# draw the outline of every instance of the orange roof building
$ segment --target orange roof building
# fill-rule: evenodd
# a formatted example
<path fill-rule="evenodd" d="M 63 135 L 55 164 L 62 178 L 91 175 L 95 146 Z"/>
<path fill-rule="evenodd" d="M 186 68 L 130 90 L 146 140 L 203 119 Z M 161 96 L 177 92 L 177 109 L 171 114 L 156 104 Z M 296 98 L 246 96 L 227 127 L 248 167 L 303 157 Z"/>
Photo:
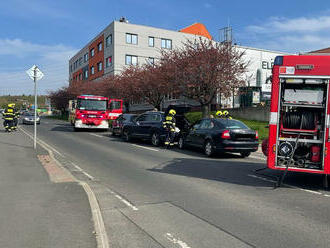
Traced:
<path fill-rule="evenodd" d="M 205 26 L 201 23 L 196 23 L 180 30 L 178 31 L 180 32 L 192 34 L 197 35 L 203 36 L 209 39 L 212 39 L 212 37 Z"/>

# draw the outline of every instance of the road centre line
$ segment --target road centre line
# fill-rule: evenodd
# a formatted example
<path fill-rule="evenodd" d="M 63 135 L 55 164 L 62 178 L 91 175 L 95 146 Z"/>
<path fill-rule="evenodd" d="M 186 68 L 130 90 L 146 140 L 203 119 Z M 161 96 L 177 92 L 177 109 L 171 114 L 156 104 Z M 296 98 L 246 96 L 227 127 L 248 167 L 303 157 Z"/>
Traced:
<path fill-rule="evenodd" d="M 297 189 L 305 192 L 314 194 L 319 195 L 326 197 L 330 197 L 330 195 L 321 193 L 321 192 L 316 191 L 312 190 L 310 190 L 302 188 L 299 187 L 286 184 L 282 184 L 290 188 Z M 267 179 L 262 177 L 249 174 L 247 175 L 250 177 L 256 178 L 258 179 L 269 182 L 273 183 L 277 183 L 276 182 L 275 180 Z"/>
<path fill-rule="evenodd" d="M 82 173 L 86 176 L 91 180 L 94 180 L 95 178 L 86 172 L 80 167 L 74 163 L 72 161 L 71 163 L 78 171 Z"/>
<path fill-rule="evenodd" d="M 136 211 L 139 209 L 127 200 L 120 196 L 120 195 L 113 191 L 108 188 L 106 189 L 118 199 L 122 202 L 127 206 L 131 208 L 132 210 Z"/>
<path fill-rule="evenodd" d="M 89 135 L 90 135 L 103 138 L 105 136 L 98 135 L 93 133 L 89 133 Z"/>
<path fill-rule="evenodd" d="M 158 152 L 159 150 L 152 148 L 147 147 L 134 144 L 131 145 L 133 146 L 145 149 Z"/>
<path fill-rule="evenodd" d="M 65 156 L 61 153 L 55 149 L 55 148 L 41 140 L 37 138 L 37 142 L 47 147 L 52 150 L 60 156 L 64 158 Z M 19 128 L 20 130 L 33 140 L 34 138 L 31 133 L 30 133 L 24 129 L 20 127 Z"/>
<path fill-rule="evenodd" d="M 166 238 L 174 244 L 178 244 L 181 248 L 192 248 L 186 244 L 186 243 L 182 241 L 177 238 L 173 238 L 175 237 L 170 233 L 166 233 L 165 236 Z"/>

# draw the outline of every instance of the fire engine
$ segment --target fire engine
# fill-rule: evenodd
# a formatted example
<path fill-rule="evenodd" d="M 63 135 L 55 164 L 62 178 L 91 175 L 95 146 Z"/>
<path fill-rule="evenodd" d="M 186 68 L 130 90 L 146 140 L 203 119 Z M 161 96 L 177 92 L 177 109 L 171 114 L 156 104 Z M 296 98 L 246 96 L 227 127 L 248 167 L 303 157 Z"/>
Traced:
<path fill-rule="evenodd" d="M 328 153 L 330 146 L 330 118 L 329 95 L 330 69 L 330 56 L 322 55 L 289 55 L 276 57 L 272 71 L 272 91 L 270 111 L 269 132 L 269 136 L 267 154 L 267 164 L 268 168 L 275 170 L 289 171 L 311 173 L 324 174 L 325 178 L 324 182 L 327 183 L 327 175 L 330 174 L 330 158 Z"/>

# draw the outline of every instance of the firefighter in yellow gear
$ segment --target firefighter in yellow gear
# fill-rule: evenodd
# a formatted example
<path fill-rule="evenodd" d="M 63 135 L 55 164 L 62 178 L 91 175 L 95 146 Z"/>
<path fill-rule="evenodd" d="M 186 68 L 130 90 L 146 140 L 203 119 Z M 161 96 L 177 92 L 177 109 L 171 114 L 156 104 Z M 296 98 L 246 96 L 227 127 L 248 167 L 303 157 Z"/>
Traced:
<path fill-rule="evenodd" d="M 166 129 L 167 133 L 165 142 L 165 146 L 173 146 L 174 144 L 175 132 L 176 122 L 175 118 L 176 112 L 174 109 L 170 109 L 168 113 L 165 118 L 165 120 L 163 123 L 163 127 Z"/>
<path fill-rule="evenodd" d="M 6 131 L 10 132 L 14 130 L 14 126 L 15 112 L 15 104 L 13 103 L 9 104 L 8 105 L 4 112 L 3 111 L 3 115 L 4 123 L 3 124 L 6 130 Z"/>

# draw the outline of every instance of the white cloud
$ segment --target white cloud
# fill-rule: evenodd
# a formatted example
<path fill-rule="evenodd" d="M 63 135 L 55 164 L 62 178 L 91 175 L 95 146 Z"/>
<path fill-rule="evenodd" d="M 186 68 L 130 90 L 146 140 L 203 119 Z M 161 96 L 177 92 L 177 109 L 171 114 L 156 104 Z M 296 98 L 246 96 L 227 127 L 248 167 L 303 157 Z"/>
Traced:
<path fill-rule="evenodd" d="M 260 33 L 288 32 L 303 32 L 301 33 L 310 32 L 317 32 L 330 29 L 330 16 L 321 16 L 312 18 L 302 17 L 290 19 L 286 18 L 278 17 L 273 17 L 268 20 L 265 24 L 261 25 L 252 25 L 247 27 L 248 30 L 253 32 Z"/>
<path fill-rule="evenodd" d="M 246 28 L 244 35 L 249 41 L 250 45 L 262 48 L 287 52 L 293 53 L 304 52 L 330 47 L 330 35 L 328 31 L 330 28 L 330 16 L 326 15 L 313 17 L 300 17 L 291 19 L 282 17 L 272 17 L 267 20 L 261 25 L 251 25 Z"/>
<path fill-rule="evenodd" d="M 209 3 L 205 3 L 203 4 L 204 8 L 207 8 L 208 9 L 212 7 L 213 6 Z"/>
<path fill-rule="evenodd" d="M 0 77 L 4 83 L 0 84 L 0 94 L 27 94 L 31 93 L 32 87 L 33 85 L 31 79 L 29 79 L 25 72 L 28 69 L 34 64 L 38 65 L 45 75 L 39 84 L 39 92 L 44 95 L 47 91 L 56 89 L 67 84 L 68 78 L 68 64 L 69 58 L 73 56 L 78 50 L 61 44 L 49 45 L 38 44 L 17 39 L 9 40 L 11 39 L 0 39 L 0 60 L 4 61 L 8 59 L 8 66 L 0 68 Z"/>

